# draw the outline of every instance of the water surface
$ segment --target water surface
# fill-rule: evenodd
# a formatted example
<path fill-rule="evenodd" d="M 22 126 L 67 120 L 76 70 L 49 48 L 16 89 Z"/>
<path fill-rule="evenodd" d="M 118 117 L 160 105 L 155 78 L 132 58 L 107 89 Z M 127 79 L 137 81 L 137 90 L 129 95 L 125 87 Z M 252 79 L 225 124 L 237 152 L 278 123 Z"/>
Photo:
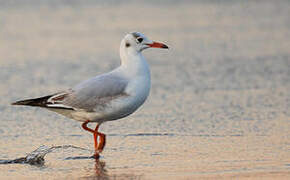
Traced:
<path fill-rule="evenodd" d="M 43 145 L 49 148 L 55 146 L 76 146 L 86 149 L 70 148 L 60 148 L 47 154 L 43 165 L 16 164 L 0 165 L 0 178 L 40 178 L 63 179 L 67 178 L 140 179 L 172 179 L 252 177 L 289 177 L 290 151 L 290 50 L 290 25 L 289 21 L 290 3 L 286 1 L 197 1 L 193 2 L 157 1 L 142 1 L 137 3 L 90 1 L 75 1 L 68 3 L 64 1 L 52 1 L 48 2 L 32 1 L 9 3 L 0 0 L 0 42 L 0 97 L 0 160 L 14 159 L 25 156 Z M 142 108 L 131 116 L 121 120 L 103 124 L 100 130 L 108 135 L 107 145 L 99 161 L 88 158 L 73 158 L 90 156 L 93 151 L 93 137 L 87 132 L 81 129 L 80 123 L 42 109 L 10 106 L 11 102 L 24 98 L 37 97 L 66 89 L 90 77 L 109 71 L 119 65 L 119 44 L 124 34 L 136 30 L 144 33 L 153 40 L 164 42 L 170 47 L 169 51 L 150 49 L 143 53 L 151 66 L 152 80 L 152 90 L 149 98 Z"/>

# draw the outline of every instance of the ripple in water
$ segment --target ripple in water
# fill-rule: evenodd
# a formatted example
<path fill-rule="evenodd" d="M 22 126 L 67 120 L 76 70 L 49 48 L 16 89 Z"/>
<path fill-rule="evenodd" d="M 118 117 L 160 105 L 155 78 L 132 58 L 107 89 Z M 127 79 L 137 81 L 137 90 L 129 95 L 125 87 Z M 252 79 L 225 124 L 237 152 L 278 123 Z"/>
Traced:
<path fill-rule="evenodd" d="M 70 148 L 74 149 L 90 151 L 90 150 L 83 148 L 71 145 L 67 145 L 57 146 L 48 147 L 44 145 L 41 146 L 27 155 L 26 157 L 22 157 L 10 160 L 0 160 L 0 164 L 22 164 L 39 165 L 43 165 L 45 161 L 44 159 L 45 155 L 54 151 L 58 149 L 66 149 Z M 78 156 L 74 157 L 70 157 L 64 159 L 66 160 L 83 159 L 88 159 L 95 158 L 92 156 Z"/>

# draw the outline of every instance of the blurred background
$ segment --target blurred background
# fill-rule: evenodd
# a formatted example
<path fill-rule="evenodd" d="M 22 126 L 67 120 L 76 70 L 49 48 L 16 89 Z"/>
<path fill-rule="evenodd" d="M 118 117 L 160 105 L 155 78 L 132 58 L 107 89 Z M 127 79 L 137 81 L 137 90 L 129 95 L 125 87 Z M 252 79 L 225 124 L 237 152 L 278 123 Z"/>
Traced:
<path fill-rule="evenodd" d="M 284 172 L 289 175 L 290 153 L 290 92 L 290 2 L 281 0 L 277 1 L 211 0 L 182 1 L 160 0 L 139 1 L 67 0 L 45 0 L 8 1 L 0 0 L 0 7 L 0 145 L 0 159 L 13 158 L 22 156 L 42 145 L 57 145 L 72 144 L 93 150 L 93 140 L 90 134 L 82 130 L 79 122 L 73 121 L 42 109 L 10 106 L 11 102 L 21 99 L 42 96 L 72 87 L 82 81 L 94 76 L 111 70 L 120 64 L 119 45 L 122 38 L 129 32 L 138 31 L 143 33 L 152 40 L 163 42 L 169 46 L 169 50 L 148 49 L 143 53 L 151 67 L 152 85 L 150 97 L 142 107 L 131 116 L 121 120 L 106 123 L 101 126 L 101 131 L 108 134 L 108 143 L 103 155 L 102 177 L 107 178 L 156 179 L 164 178 L 179 179 L 237 173 Z M 0 166 L 2 178 L 13 177 L 35 178 L 42 174 L 44 178 L 92 178 L 99 177 L 96 166 L 92 166 L 93 160 L 81 160 L 63 161 L 66 153 L 58 153 L 48 154 L 45 167 L 36 167 L 21 165 Z M 87 152 L 72 152 L 82 154 Z"/>

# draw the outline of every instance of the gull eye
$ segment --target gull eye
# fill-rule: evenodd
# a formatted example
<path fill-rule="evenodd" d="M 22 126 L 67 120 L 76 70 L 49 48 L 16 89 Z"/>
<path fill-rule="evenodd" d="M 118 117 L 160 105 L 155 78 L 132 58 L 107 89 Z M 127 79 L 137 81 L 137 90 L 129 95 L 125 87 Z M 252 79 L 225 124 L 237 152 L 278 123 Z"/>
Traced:
<path fill-rule="evenodd" d="M 138 43 L 141 43 L 143 40 L 144 39 L 140 37 L 136 39 Z"/>

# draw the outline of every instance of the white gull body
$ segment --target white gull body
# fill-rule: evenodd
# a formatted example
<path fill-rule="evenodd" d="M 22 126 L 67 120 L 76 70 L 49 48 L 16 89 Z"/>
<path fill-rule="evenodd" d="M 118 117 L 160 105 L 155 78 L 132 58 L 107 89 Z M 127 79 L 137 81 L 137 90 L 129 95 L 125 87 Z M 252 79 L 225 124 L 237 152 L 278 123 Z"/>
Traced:
<path fill-rule="evenodd" d="M 120 49 L 121 64 L 119 67 L 108 73 L 97 76 L 85 81 L 66 91 L 64 91 L 51 95 L 39 98 L 20 101 L 13 103 L 15 105 L 20 105 L 39 106 L 58 113 L 75 120 L 83 122 L 94 122 L 101 124 L 102 122 L 116 120 L 128 116 L 139 108 L 145 101 L 149 95 L 151 83 L 150 80 L 150 69 L 141 51 L 150 47 L 163 48 L 168 48 L 167 46 L 161 43 L 154 42 L 150 40 L 142 34 L 137 32 L 127 34 L 121 42 Z"/>

